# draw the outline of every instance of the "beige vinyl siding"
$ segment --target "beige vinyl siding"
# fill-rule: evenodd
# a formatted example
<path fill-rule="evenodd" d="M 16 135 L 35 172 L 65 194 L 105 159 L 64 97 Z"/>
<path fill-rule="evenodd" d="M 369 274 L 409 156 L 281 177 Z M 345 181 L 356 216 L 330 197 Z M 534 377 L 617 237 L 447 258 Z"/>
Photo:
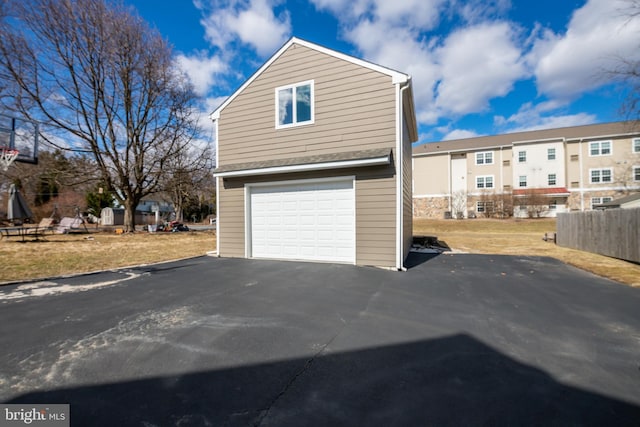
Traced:
<path fill-rule="evenodd" d="M 491 192 L 502 191 L 502 183 L 500 179 L 503 165 L 500 159 L 500 151 L 493 149 L 489 150 L 476 151 L 467 153 L 467 169 L 468 185 L 467 189 L 469 193 Z M 477 183 L 475 178 L 479 176 L 493 176 L 493 188 L 489 189 L 480 189 L 476 188 Z M 476 162 L 476 153 L 491 152 L 493 157 L 493 163 L 477 165 Z"/>
<path fill-rule="evenodd" d="M 396 195 L 395 180 L 393 176 L 381 177 L 368 177 L 359 174 L 356 183 L 356 264 L 361 265 L 395 267 L 395 238 L 396 234 L 395 223 L 396 214 L 395 205 Z M 392 166 L 386 169 L 388 173 L 393 174 Z"/>
<path fill-rule="evenodd" d="M 255 80 L 242 91 L 221 113 L 219 121 L 219 150 L 218 157 L 220 166 L 257 160 L 270 160 L 367 149 L 394 147 L 395 139 L 395 88 L 390 77 L 354 64 L 299 45 L 293 45 L 275 61 Z M 310 80 L 314 81 L 314 123 L 282 129 L 275 129 L 275 88 Z"/>
<path fill-rule="evenodd" d="M 568 143 L 565 146 L 566 151 L 565 160 L 567 175 L 567 188 L 571 190 L 573 188 L 579 188 L 582 184 L 580 173 L 581 156 L 580 149 L 580 143 L 576 141 Z"/>
<path fill-rule="evenodd" d="M 226 257 L 245 257 L 244 200 L 244 187 L 239 182 L 221 179 L 222 187 L 219 191 L 220 195 L 218 216 L 219 220 L 219 235 L 220 246 L 218 250 L 219 255 Z"/>
<path fill-rule="evenodd" d="M 442 154 L 414 157 L 413 163 L 413 177 L 414 193 L 417 196 L 432 195 L 446 195 L 449 191 L 449 184 L 450 177 L 449 164 L 450 160 L 447 152 Z"/>
<path fill-rule="evenodd" d="M 300 173 L 295 173 L 239 178 L 222 178 L 223 185 L 220 190 L 220 210 L 219 214 L 221 229 L 219 255 L 226 257 L 245 257 L 245 211 L 244 188 L 245 183 L 275 182 L 345 176 L 355 176 L 356 222 L 356 261 L 357 265 L 395 266 L 395 169 L 391 165 L 387 167 L 369 167 Z"/>
<path fill-rule="evenodd" d="M 504 187 L 507 186 L 513 190 L 513 152 L 511 148 L 502 148 L 502 159 L 498 159 L 498 161 L 501 165 L 502 171 L 502 180 L 501 187 L 497 189 L 500 191 L 504 191 Z M 509 161 L 507 166 L 504 165 L 504 161 Z"/>
<path fill-rule="evenodd" d="M 403 255 L 406 259 L 412 244 L 413 236 L 413 204 L 412 181 L 412 146 L 406 121 L 403 116 L 402 138 L 403 150 L 403 179 L 402 186 L 403 196 L 402 200 L 403 206 L 403 249 Z"/>

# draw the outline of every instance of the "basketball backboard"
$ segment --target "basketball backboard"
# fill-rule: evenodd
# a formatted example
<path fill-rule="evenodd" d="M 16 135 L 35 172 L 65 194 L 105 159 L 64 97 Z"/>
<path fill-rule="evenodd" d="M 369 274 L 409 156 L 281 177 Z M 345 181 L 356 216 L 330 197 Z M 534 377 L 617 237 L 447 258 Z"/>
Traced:
<path fill-rule="evenodd" d="M 21 119 L 2 114 L 0 114 L 0 147 L 5 147 L 18 150 L 19 153 L 15 161 L 25 163 L 37 164 L 38 160 L 38 124 L 29 120 Z"/>

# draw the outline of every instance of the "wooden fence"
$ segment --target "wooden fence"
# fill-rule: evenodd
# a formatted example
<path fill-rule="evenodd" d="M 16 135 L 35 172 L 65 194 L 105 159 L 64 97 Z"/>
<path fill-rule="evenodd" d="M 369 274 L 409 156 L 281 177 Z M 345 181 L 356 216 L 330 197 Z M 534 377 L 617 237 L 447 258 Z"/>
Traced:
<path fill-rule="evenodd" d="M 600 254 L 630 261 L 640 263 L 640 207 L 631 209 L 612 209 L 581 212 L 559 213 L 557 217 L 557 245 Z"/>

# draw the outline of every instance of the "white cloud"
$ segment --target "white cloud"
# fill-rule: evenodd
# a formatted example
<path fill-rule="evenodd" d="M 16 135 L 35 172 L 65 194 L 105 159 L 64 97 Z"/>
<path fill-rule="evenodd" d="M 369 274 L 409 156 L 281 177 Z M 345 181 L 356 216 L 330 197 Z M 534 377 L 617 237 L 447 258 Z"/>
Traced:
<path fill-rule="evenodd" d="M 364 58 L 376 63 L 411 75 L 414 81 L 413 87 L 417 110 L 418 120 L 424 123 L 433 123 L 438 117 L 433 100 L 435 85 L 440 75 L 428 43 L 416 40 L 408 30 L 396 28 L 386 23 L 364 20 L 346 33 L 346 38 L 357 46 L 362 53 Z"/>
<path fill-rule="evenodd" d="M 359 0 L 354 3 L 343 0 L 311 0 L 317 8 L 331 11 L 341 23 L 345 39 L 353 43 L 365 59 L 410 74 L 413 78 L 418 121 L 422 124 L 434 124 L 443 116 L 458 115 L 482 111 L 487 108 L 490 99 L 508 94 L 512 89 L 515 81 L 528 75 L 518 42 L 519 33 L 506 22 L 487 23 L 485 17 L 503 12 L 511 3 L 507 0 L 482 1 L 476 0 L 465 3 L 463 10 L 453 10 L 461 2 L 440 0 Z M 437 37 L 429 34 L 440 25 L 440 18 L 452 11 L 465 14 L 463 21 L 485 21 L 479 24 L 468 25 L 448 35 Z"/>
<path fill-rule="evenodd" d="M 442 73 L 442 79 L 437 90 L 437 103 L 442 110 L 458 114 L 464 114 L 482 111 L 487 108 L 490 99 L 507 95 L 512 90 L 514 82 L 526 76 L 527 72 L 520 54 L 520 50 L 516 43 L 516 34 L 508 23 L 496 22 L 462 29 L 449 35 L 443 46 L 437 50 Z"/>
<path fill-rule="evenodd" d="M 328 10 L 338 17 L 345 19 L 353 19 L 353 18 L 364 14 L 370 5 L 370 0 L 308 0 L 319 10 Z"/>
<path fill-rule="evenodd" d="M 215 78 L 216 74 L 224 73 L 227 69 L 226 63 L 220 58 L 216 56 L 209 57 L 205 52 L 197 52 L 191 56 L 183 54 L 179 54 L 175 57 L 179 67 L 186 73 L 194 87 L 195 92 L 200 96 L 204 96 L 208 94 L 215 82 Z"/>
<path fill-rule="evenodd" d="M 442 139 L 443 140 L 451 140 L 460 139 L 471 138 L 479 136 L 479 134 L 474 131 L 470 130 L 462 129 L 456 129 L 446 133 Z"/>
<path fill-rule="evenodd" d="M 251 46 L 262 57 L 269 55 L 284 43 L 291 33 L 291 25 L 289 13 L 284 12 L 276 16 L 273 10 L 279 2 L 272 0 L 213 0 L 209 3 L 199 2 L 193 3 L 208 14 L 201 22 L 204 27 L 207 40 L 214 46 L 225 51 L 229 45 L 237 40 L 244 44 Z"/>
<path fill-rule="evenodd" d="M 449 10 L 458 15 L 466 22 L 471 25 L 474 25 L 489 20 L 493 20 L 505 14 L 511 7 L 511 0 L 449 0 Z"/>
<path fill-rule="evenodd" d="M 557 34 L 547 30 L 535 42 L 528 59 L 535 74 L 539 93 L 558 98 L 569 100 L 611 81 L 611 76 L 604 70 L 610 70 L 616 66 L 619 57 L 630 59 L 640 59 L 637 36 L 640 29 L 640 19 L 629 20 L 623 10 L 629 3 L 624 0 L 589 0 L 583 7 L 575 11 L 564 34 Z"/>
<path fill-rule="evenodd" d="M 571 114 L 564 114 L 552 113 L 560 105 L 555 102 L 545 102 L 538 104 L 527 103 L 520 107 L 518 112 L 508 117 L 500 116 L 494 117 L 494 124 L 501 129 L 502 132 L 516 132 L 565 127 L 592 124 L 597 122 L 597 117 L 592 114 L 583 113 Z"/>
<path fill-rule="evenodd" d="M 413 28 L 419 27 L 423 29 L 428 29 L 433 28 L 439 21 L 440 7 L 444 0 L 373 0 L 373 6 L 375 15 L 379 20 L 398 25 L 407 25 Z"/>

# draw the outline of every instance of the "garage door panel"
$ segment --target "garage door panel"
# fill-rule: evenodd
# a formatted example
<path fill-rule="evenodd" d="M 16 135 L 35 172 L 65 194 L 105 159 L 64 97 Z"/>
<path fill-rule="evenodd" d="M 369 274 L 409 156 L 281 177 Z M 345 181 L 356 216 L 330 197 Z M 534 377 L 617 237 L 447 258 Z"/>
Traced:
<path fill-rule="evenodd" d="M 278 258 L 346 262 L 351 263 L 355 262 L 355 209 L 353 180 L 316 183 L 304 183 L 293 185 L 277 185 L 265 187 L 252 187 L 249 192 L 251 217 L 250 222 L 251 242 L 250 255 L 259 258 Z"/>

